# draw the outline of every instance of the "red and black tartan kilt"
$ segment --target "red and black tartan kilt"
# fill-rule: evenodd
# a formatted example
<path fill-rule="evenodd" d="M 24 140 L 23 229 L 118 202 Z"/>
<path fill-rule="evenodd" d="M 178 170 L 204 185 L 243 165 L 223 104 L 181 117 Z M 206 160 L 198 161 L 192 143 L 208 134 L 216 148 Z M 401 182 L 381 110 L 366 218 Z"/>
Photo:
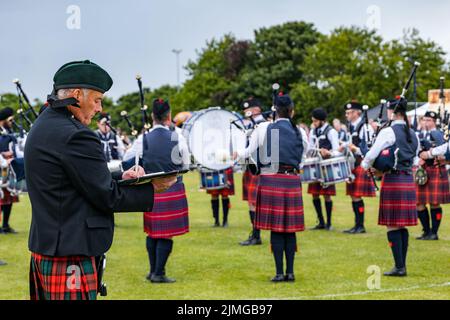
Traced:
<path fill-rule="evenodd" d="M 347 183 L 346 190 L 346 194 L 353 197 L 357 198 L 366 197 L 376 197 L 376 192 L 374 184 L 372 180 L 364 169 L 360 165 L 351 172 L 355 175 L 355 180 L 350 184 Z"/>
<path fill-rule="evenodd" d="M 379 217 L 378 225 L 397 227 L 416 226 L 418 217 L 416 204 L 416 187 L 413 174 L 385 174 L 383 177 L 380 194 Z"/>
<path fill-rule="evenodd" d="M 254 175 L 249 171 L 248 170 L 244 172 L 243 179 L 243 199 L 244 201 L 248 201 L 251 205 L 256 205 L 256 202 L 257 188 L 259 176 L 258 175 Z"/>
<path fill-rule="evenodd" d="M 263 175 L 259 175 L 259 180 L 257 188 L 257 198 L 256 209 L 255 228 L 262 230 L 268 230 L 281 233 L 293 233 L 305 230 L 304 219 L 304 212 L 302 194 L 302 187 L 300 177 L 296 175 L 277 174 L 273 175 Z"/>
<path fill-rule="evenodd" d="M 307 193 L 313 195 L 332 196 L 336 196 L 336 189 L 335 185 L 332 185 L 326 188 L 325 188 L 319 183 L 312 183 L 308 185 L 308 188 Z"/>
<path fill-rule="evenodd" d="M 96 264 L 95 257 L 80 256 L 58 257 L 50 257 L 32 253 L 30 267 L 30 300 L 96 300 L 98 284 Z"/>
<path fill-rule="evenodd" d="M 422 205 L 429 204 L 445 204 L 450 203 L 450 191 L 448 178 L 448 174 L 445 166 L 440 167 L 434 166 L 426 166 L 425 169 L 427 173 L 428 177 L 428 181 L 426 185 L 422 186 L 417 185 L 417 203 Z"/>
<path fill-rule="evenodd" d="M 3 194 L 4 192 L 4 196 L 1 200 L 0 198 L 0 206 L 3 205 L 11 205 L 11 204 L 19 202 L 19 196 L 12 196 L 10 192 L 5 188 L 2 188 Z"/>
<path fill-rule="evenodd" d="M 214 190 L 207 190 L 207 194 L 209 194 L 215 197 L 219 196 L 220 195 L 226 197 L 235 195 L 234 178 L 233 170 L 234 169 L 230 168 L 226 170 L 225 171 L 227 187 L 222 189 Z"/>
<path fill-rule="evenodd" d="M 154 193 L 154 203 L 152 212 L 144 212 L 144 231 L 152 238 L 166 239 L 185 234 L 189 232 L 188 205 L 184 185 L 180 178 L 179 181 L 166 191 L 159 194 Z"/>

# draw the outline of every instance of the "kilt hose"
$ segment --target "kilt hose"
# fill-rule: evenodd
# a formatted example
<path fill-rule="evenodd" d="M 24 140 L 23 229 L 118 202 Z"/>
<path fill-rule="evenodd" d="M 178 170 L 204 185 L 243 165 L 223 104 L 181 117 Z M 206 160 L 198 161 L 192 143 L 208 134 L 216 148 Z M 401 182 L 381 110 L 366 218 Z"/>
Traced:
<path fill-rule="evenodd" d="M 336 196 L 336 189 L 335 185 L 332 185 L 326 188 L 322 187 L 323 186 L 319 183 L 311 183 L 313 184 L 309 184 L 308 187 L 307 193 L 316 196 L 316 195 L 327 196 Z"/>
<path fill-rule="evenodd" d="M 80 256 L 58 257 L 50 257 L 32 253 L 30 267 L 30 296 L 31 300 L 96 300 L 97 296 L 98 282 L 95 257 Z"/>
<path fill-rule="evenodd" d="M 19 196 L 12 196 L 10 192 L 5 188 L 2 188 L 3 194 L 4 192 L 4 196 L 1 200 L 0 198 L 0 206 L 3 205 L 8 205 L 19 202 Z"/>
<path fill-rule="evenodd" d="M 233 168 L 228 168 L 230 169 L 225 170 L 226 180 L 227 187 L 223 188 L 224 189 L 211 190 L 207 190 L 207 194 L 209 194 L 213 196 L 213 197 L 217 197 L 220 195 L 224 197 L 232 196 L 235 195 L 234 179 Z"/>
<path fill-rule="evenodd" d="M 417 204 L 423 205 L 430 204 L 436 205 L 439 204 L 446 204 L 450 203 L 450 190 L 449 186 L 448 173 L 445 166 L 438 167 L 436 166 L 426 166 L 425 169 L 427 173 L 428 177 L 428 182 L 423 186 L 417 185 Z"/>
<path fill-rule="evenodd" d="M 257 188 L 257 196 L 256 209 L 255 228 L 262 230 L 268 230 L 279 233 L 293 233 L 305 230 L 304 219 L 304 212 L 302 194 L 302 187 L 300 177 L 296 175 L 278 174 L 264 174 L 259 176 L 259 182 Z"/>
<path fill-rule="evenodd" d="M 184 185 L 180 177 L 178 182 L 166 191 L 162 193 L 154 195 L 154 203 L 152 212 L 144 212 L 144 230 L 150 238 L 166 239 L 182 235 L 189 232 L 188 204 Z"/>
<path fill-rule="evenodd" d="M 416 186 L 413 175 L 400 173 L 401 174 L 384 174 L 381 186 L 379 212 L 379 219 L 378 224 L 384 226 L 399 227 L 416 226 L 418 223 L 418 218 L 416 198 Z"/>
<path fill-rule="evenodd" d="M 374 184 L 372 180 L 369 176 L 360 165 L 351 172 L 355 175 L 355 180 L 351 183 L 346 185 L 346 195 L 351 196 L 356 198 L 369 197 L 376 197 L 376 192 Z"/>
<path fill-rule="evenodd" d="M 256 206 L 257 187 L 258 183 L 259 176 L 255 175 L 254 175 L 247 170 L 247 171 L 244 172 L 243 179 L 243 199 L 244 201 L 248 201 L 250 205 Z"/>

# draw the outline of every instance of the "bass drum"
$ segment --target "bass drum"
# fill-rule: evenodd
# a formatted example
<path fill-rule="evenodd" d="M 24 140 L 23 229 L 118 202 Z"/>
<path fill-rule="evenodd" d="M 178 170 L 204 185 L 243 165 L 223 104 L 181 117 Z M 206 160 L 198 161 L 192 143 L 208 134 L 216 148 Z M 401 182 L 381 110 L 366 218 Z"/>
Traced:
<path fill-rule="evenodd" d="M 194 163 L 200 167 L 212 170 L 224 170 L 233 166 L 235 162 L 232 158 L 232 153 L 239 149 L 245 149 L 247 141 L 244 129 L 243 120 L 241 116 L 236 113 L 221 109 L 220 107 L 203 110 L 194 113 L 192 117 L 183 125 L 182 132 L 187 141 L 190 152 L 192 154 Z"/>

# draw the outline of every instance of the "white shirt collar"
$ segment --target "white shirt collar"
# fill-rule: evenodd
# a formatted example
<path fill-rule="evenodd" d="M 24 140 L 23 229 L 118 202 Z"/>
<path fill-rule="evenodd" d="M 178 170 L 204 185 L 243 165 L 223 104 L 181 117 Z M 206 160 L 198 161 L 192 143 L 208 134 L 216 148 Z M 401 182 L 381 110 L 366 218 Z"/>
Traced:
<path fill-rule="evenodd" d="M 157 124 L 153 126 L 152 130 L 159 129 L 157 128 L 162 128 L 168 130 L 169 130 L 169 127 L 168 126 L 160 125 L 162 124 Z"/>
<path fill-rule="evenodd" d="M 275 121 L 275 122 L 284 121 L 290 121 L 290 119 L 286 118 L 280 118 Z"/>

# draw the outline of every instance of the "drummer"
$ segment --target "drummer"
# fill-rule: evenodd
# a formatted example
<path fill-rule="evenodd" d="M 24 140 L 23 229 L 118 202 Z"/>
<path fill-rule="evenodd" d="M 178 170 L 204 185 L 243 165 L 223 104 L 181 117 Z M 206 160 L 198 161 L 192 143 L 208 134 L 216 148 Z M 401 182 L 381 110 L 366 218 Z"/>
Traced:
<path fill-rule="evenodd" d="M 339 139 L 338 132 L 331 126 L 327 122 L 327 112 L 322 108 L 313 109 L 312 116 L 312 125 L 314 129 L 311 132 L 309 139 L 309 151 L 319 150 L 322 159 L 327 159 L 343 155 L 339 151 Z M 334 185 L 325 188 L 319 183 L 313 183 L 308 185 L 308 194 L 311 194 L 313 198 L 313 202 L 318 218 L 318 224 L 312 230 L 323 230 L 325 229 L 329 231 L 332 229 L 332 213 L 333 203 L 331 199 L 332 196 L 336 196 L 336 189 Z M 322 211 L 320 196 L 324 197 L 327 218 L 326 225 L 325 223 Z"/>
<path fill-rule="evenodd" d="M 207 194 L 211 195 L 211 205 L 213 213 L 214 223 L 213 227 L 221 227 L 219 215 L 220 211 L 220 198 L 221 196 L 222 208 L 223 214 L 222 227 L 227 228 L 228 226 L 228 215 L 231 208 L 230 196 L 234 196 L 235 194 L 233 166 L 225 170 L 225 183 L 224 188 L 220 189 L 207 189 Z"/>
<path fill-rule="evenodd" d="M 355 217 L 355 223 L 354 227 L 343 232 L 350 234 L 361 234 L 366 233 L 364 225 L 365 205 L 362 197 L 376 197 L 376 194 L 374 182 L 360 165 L 362 161 L 362 155 L 360 147 L 362 142 L 368 137 L 372 137 L 374 133 L 372 127 L 366 127 L 362 117 L 363 105 L 357 102 L 353 101 L 344 106 L 345 110 L 345 115 L 349 124 L 350 141 L 343 144 L 338 151 L 343 152 L 347 147 L 353 153 L 356 159 L 355 167 L 352 172 L 355 177 L 352 183 L 347 184 L 346 194 L 351 197 L 353 210 Z"/>

